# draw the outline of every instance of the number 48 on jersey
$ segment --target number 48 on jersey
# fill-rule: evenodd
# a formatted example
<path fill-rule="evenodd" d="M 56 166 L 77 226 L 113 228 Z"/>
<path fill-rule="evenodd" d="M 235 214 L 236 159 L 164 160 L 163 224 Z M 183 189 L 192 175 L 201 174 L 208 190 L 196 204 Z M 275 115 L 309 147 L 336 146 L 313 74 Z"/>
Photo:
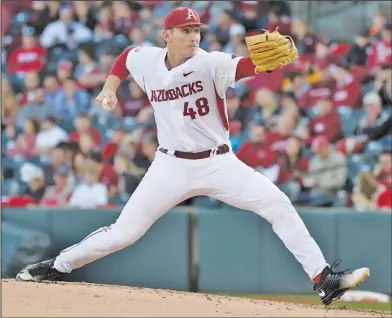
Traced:
<path fill-rule="evenodd" d="M 205 116 L 209 113 L 210 109 L 207 98 L 203 97 L 200 98 L 195 101 L 195 107 L 189 105 L 189 102 L 185 102 L 184 107 L 183 116 L 188 116 L 192 119 L 196 119 L 197 115 L 201 116 Z"/>

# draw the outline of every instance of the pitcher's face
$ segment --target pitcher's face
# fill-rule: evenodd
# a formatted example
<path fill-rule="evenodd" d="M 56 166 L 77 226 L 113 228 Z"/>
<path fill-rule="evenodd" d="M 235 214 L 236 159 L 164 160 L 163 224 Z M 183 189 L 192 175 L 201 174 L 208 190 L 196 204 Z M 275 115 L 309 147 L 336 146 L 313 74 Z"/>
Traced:
<path fill-rule="evenodd" d="M 164 30 L 164 38 L 167 43 L 169 49 L 176 53 L 182 57 L 187 58 L 194 56 L 199 48 L 200 40 L 200 26 L 186 26 L 179 28 L 173 28 L 169 30 Z"/>

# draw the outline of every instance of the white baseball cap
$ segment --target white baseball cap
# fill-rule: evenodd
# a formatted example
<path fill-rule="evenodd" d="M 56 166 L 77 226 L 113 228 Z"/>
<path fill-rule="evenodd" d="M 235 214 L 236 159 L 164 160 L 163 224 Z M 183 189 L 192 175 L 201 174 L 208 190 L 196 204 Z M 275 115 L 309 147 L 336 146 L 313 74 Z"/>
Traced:
<path fill-rule="evenodd" d="M 378 93 L 374 92 L 367 92 L 363 98 L 363 103 L 366 104 L 381 104 L 382 102 L 381 98 Z"/>
<path fill-rule="evenodd" d="M 44 174 L 43 170 L 39 167 L 35 165 L 28 162 L 27 162 L 20 168 L 21 180 L 25 183 L 29 183 L 34 180 L 37 179 L 44 179 Z"/>

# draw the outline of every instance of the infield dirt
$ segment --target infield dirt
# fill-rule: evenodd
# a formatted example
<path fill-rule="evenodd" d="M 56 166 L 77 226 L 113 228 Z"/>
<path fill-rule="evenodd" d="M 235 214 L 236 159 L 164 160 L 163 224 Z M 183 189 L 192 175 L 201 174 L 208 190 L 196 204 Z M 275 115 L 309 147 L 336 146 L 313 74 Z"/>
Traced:
<path fill-rule="evenodd" d="M 380 312 L 339 309 L 313 305 L 307 305 L 241 298 L 188 292 L 108 285 L 98 285 L 83 283 L 42 283 L 20 282 L 13 280 L 2 280 L 2 317 L 9 317 L 391 317 L 391 312 Z"/>

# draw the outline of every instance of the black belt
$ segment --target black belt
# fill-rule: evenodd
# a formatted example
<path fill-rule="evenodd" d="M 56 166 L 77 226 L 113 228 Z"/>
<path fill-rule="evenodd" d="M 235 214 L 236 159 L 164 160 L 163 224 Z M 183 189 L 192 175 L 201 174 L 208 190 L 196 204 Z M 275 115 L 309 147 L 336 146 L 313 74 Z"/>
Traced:
<path fill-rule="evenodd" d="M 174 152 L 174 156 L 179 158 L 186 159 L 196 160 L 197 159 L 203 159 L 208 158 L 215 154 L 216 155 L 224 154 L 229 152 L 230 150 L 229 145 L 225 144 L 218 147 L 218 148 L 195 153 L 189 152 L 176 151 Z M 168 150 L 163 148 L 159 148 L 159 151 L 166 154 L 169 152 Z"/>

